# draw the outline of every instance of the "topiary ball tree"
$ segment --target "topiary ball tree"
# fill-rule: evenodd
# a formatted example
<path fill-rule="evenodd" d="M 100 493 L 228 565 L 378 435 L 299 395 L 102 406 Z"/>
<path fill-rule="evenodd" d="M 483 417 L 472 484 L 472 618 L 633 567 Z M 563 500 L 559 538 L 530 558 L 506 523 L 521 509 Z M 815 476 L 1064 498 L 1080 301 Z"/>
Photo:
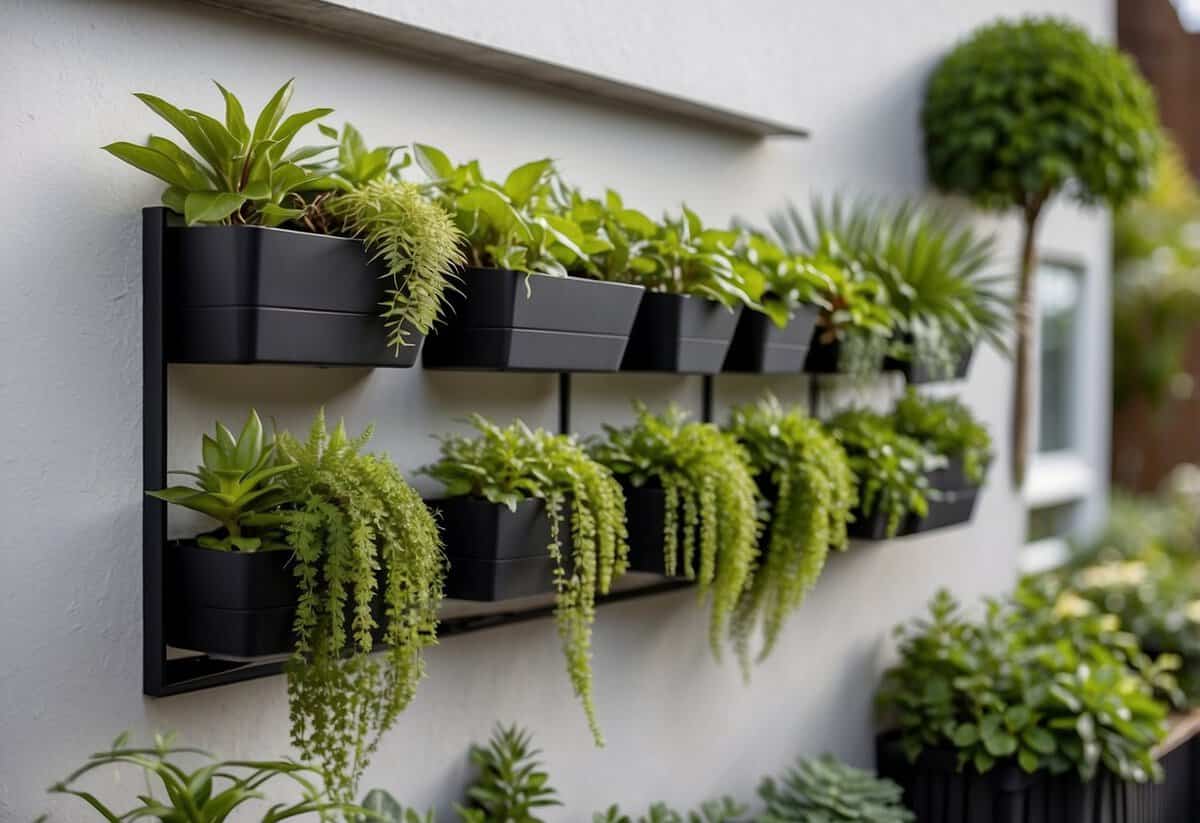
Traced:
<path fill-rule="evenodd" d="M 1028 424 L 1032 382 L 1032 334 L 1035 315 L 1033 280 L 1036 258 L 1035 241 L 1039 220 L 1048 201 L 1060 192 L 1080 203 L 1117 206 L 1148 187 L 1160 140 L 1154 94 L 1130 60 L 1112 47 L 1092 40 L 1082 28 L 1057 18 L 997 22 L 980 28 L 945 57 L 929 79 L 922 113 L 928 173 L 936 188 L 965 195 L 986 209 L 1020 209 L 1024 226 L 1016 305 L 1016 380 L 1013 415 L 1012 464 L 1014 484 L 1022 486 L 1029 452 Z"/>

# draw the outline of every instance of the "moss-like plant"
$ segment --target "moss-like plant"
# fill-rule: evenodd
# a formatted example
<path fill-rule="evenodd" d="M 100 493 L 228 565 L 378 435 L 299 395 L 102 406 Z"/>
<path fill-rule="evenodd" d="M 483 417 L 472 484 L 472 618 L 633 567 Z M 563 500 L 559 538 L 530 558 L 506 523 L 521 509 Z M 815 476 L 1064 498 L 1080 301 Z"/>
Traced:
<path fill-rule="evenodd" d="M 596 592 L 607 593 L 614 578 L 625 572 L 628 554 L 622 489 L 608 469 L 591 459 L 572 437 L 529 428 L 520 420 L 503 429 L 475 414 L 470 420 L 479 433 L 479 437 L 448 436 L 441 439 L 441 460 L 420 470 L 443 483 L 449 496 L 473 495 L 513 509 L 524 499 L 545 500 L 552 538 L 548 548 L 555 563 L 556 619 L 572 687 L 581 702 L 597 745 L 604 745 L 593 702 L 591 655 L 591 628 L 594 621 Z M 565 521 L 563 509 L 569 504 L 572 551 L 569 557 L 563 552 L 561 536 Z"/>
<path fill-rule="evenodd" d="M 765 805 L 765 810 L 757 819 L 757 823 L 911 823 L 917 818 L 902 805 L 902 788 L 892 781 L 880 778 L 871 772 L 846 765 L 829 754 L 815 759 L 801 759 L 778 780 L 766 778 L 759 787 L 759 795 Z"/>
<path fill-rule="evenodd" d="M 773 649 L 786 617 L 799 606 L 823 569 L 830 549 L 843 550 L 848 546 L 847 525 L 857 500 L 856 483 L 844 450 L 819 422 L 796 408 L 786 409 L 770 394 L 758 403 L 734 409 L 728 430 L 744 447 L 759 486 L 772 489 L 765 497 L 769 512 L 765 556 L 739 603 L 737 622 L 752 626 L 762 621 L 763 643 L 757 659 L 764 660 Z M 748 649 L 744 646 L 738 650 L 743 664 L 747 663 Z M 741 639 L 749 639 L 745 628 L 734 633 Z"/>
<path fill-rule="evenodd" d="M 852 470 L 857 480 L 861 513 L 870 518 L 877 510 L 886 518 L 886 535 L 893 538 L 908 514 L 923 516 L 928 513 L 928 471 L 942 462 L 918 441 L 896 431 L 891 418 L 865 409 L 848 409 L 835 416 L 828 424 L 832 433 L 845 450 Z"/>
<path fill-rule="evenodd" d="M 323 412 L 318 414 L 304 443 L 284 433 L 277 442 L 284 456 L 297 467 L 285 475 L 288 495 L 297 502 L 286 527 L 288 545 L 295 551 L 300 595 L 295 621 L 296 647 L 287 668 L 292 741 L 306 759 L 321 760 L 332 792 L 342 799 L 352 799 L 356 783 L 381 737 L 411 700 L 423 673 L 422 650 L 436 643 L 437 613 L 441 599 L 444 564 L 436 523 L 423 502 L 385 455 L 363 453 L 371 428 L 352 440 L 341 422 L 329 433 Z M 383 656 L 370 655 L 378 638 L 387 649 Z M 383 619 L 376 618 L 376 603 L 382 603 Z"/>
<path fill-rule="evenodd" d="M 469 758 L 478 771 L 475 781 L 467 788 L 467 803 L 455 807 L 463 823 L 544 823 L 536 814 L 540 809 L 562 805 L 557 796 L 557 792 L 549 783 L 549 776 L 538 759 L 541 752 L 533 747 L 530 733 L 515 726 L 499 726 L 494 732 L 487 747 L 472 745 Z"/>
<path fill-rule="evenodd" d="M 948 458 L 961 458 L 966 479 L 973 484 L 981 483 L 992 459 L 992 440 L 988 431 L 961 401 L 954 397 L 939 398 L 925 397 L 910 387 L 896 405 L 893 416 L 895 428 L 898 432 L 921 442 L 931 451 Z"/>
<path fill-rule="evenodd" d="M 680 574 L 697 581 L 701 598 L 711 594 L 710 641 L 714 655 L 719 659 L 727 627 L 738 628 L 741 624 L 729 623 L 752 578 L 758 555 L 757 491 L 745 449 L 730 435 L 707 423 L 686 422 L 682 413 L 673 407 L 664 415 L 655 415 L 639 403 L 636 422 L 627 428 L 606 427 L 606 437 L 593 443 L 592 455 L 635 488 L 654 482 L 660 484 L 665 494 L 664 559 L 668 575 Z"/>
<path fill-rule="evenodd" d="M 1147 188 L 1159 145 L 1159 125 L 1152 91 L 1129 58 L 1112 46 L 1092 39 L 1084 29 L 1066 20 L 1032 18 L 984 25 L 947 55 L 929 77 L 921 118 L 925 136 L 926 167 L 937 188 L 966 195 L 985 208 L 1021 210 L 1024 228 L 1017 301 L 1016 385 L 1012 450 L 1014 483 L 1023 484 L 1029 449 L 1028 420 L 1033 388 L 1034 275 L 1036 264 L 1035 235 L 1046 204 L 1060 191 L 1083 204 L 1104 203 L 1117 206 Z"/>

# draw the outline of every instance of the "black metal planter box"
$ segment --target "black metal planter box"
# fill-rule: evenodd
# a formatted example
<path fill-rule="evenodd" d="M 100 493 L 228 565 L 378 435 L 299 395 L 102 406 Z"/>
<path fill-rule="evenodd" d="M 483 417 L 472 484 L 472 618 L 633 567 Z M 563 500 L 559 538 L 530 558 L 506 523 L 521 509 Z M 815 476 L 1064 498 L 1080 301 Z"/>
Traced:
<path fill-rule="evenodd" d="M 624 371 L 653 371 L 698 374 L 720 373 L 743 307 L 732 309 L 719 303 L 696 296 L 647 292 L 642 299 L 621 366 Z"/>
<path fill-rule="evenodd" d="M 966 379 L 974 353 L 974 346 L 960 356 L 952 369 L 948 371 L 931 368 L 927 365 L 922 363 L 915 363 L 888 358 L 885 362 L 884 368 L 888 370 L 900 371 L 904 376 L 907 383 L 914 385 L 953 381 Z"/>
<path fill-rule="evenodd" d="M 969 763 L 960 771 L 957 767 L 957 753 L 951 750 L 925 751 L 911 764 L 901 752 L 895 735 L 885 734 L 877 739 L 877 764 L 880 775 L 896 782 L 903 788 L 905 805 L 914 812 L 919 823 L 1177 823 L 1161 815 L 1161 785 L 1125 783 L 1106 771 L 1086 783 L 1073 773 L 1056 776 L 1043 773 L 1027 774 L 1014 763 L 1002 763 L 980 776 Z"/>
<path fill-rule="evenodd" d="M 572 277 L 562 278 L 497 269 L 467 268 L 448 296 L 444 325 L 437 327 L 426 342 L 423 364 L 426 368 L 476 370 L 552 371 L 567 372 L 614 371 L 619 368 L 644 289 L 640 286 Z"/>
<path fill-rule="evenodd" d="M 804 364 L 803 372 L 813 374 L 842 374 L 841 357 L 842 345 L 840 341 L 824 343 L 819 340 L 824 331 L 819 328 L 815 328 L 811 345 L 808 351 Z M 881 369 L 884 361 L 882 357 L 877 365 Z"/>
<path fill-rule="evenodd" d="M 978 488 L 969 488 L 957 491 L 935 491 L 929 497 L 927 514 L 923 517 L 911 513 L 903 518 L 897 532 L 893 537 L 904 537 L 967 523 L 971 520 L 978 496 Z M 859 509 L 854 512 L 855 519 L 847 529 L 852 538 L 877 541 L 890 539 L 886 529 L 886 517 L 878 508 L 869 515 L 864 515 Z"/>
<path fill-rule="evenodd" d="M 816 306 L 804 305 L 795 311 L 786 327 L 780 328 L 768 317 L 760 312 L 744 310 L 739 319 L 723 368 L 727 372 L 778 373 L 798 373 L 803 371 L 813 336 L 813 331 L 819 312 Z"/>
<path fill-rule="evenodd" d="M 684 570 L 684 524 L 680 522 L 678 528 L 676 570 L 674 575 L 667 575 L 666 570 L 664 538 L 665 532 L 665 491 L 654 482 L 636 488 L 622 479 L 622 485 L 626 501 L 626 516 L 629 550 L 629 570 L 666 576 L 681 580 L 687 579 Z M 698 556 L 699 537 L 697 533 L 694 538 Z"/>
<path fill-rule="evenodd" d="M 413 365 L 422 338 L 412 334 L 413 344 L 396 351 L 388 346 L 381 306 L 390 283 L 381 260 L 372 261 L 359 240 L 282 229 L 251 226 L 217 226 L 187 227 L 167 225 L 164 234 L 165 351 L 170 361 L 197 363 L 276 363 L 405 367 Z"/>
<path fill-rule="evenodd" d="M 248 553 L 211 550 L 186 541 L 168 543 L 165 558 L 165 638 L 167 645 L 227 657 L 245 658 L 288 653 L 292 648 L 292 630 L 299 593 L 293 570 L 293 552 L 282 550 Z"/>
<path fill-rule="evenodd" d="M 555 563 L 548 550 L 551 534 L 545 503 L 539 500 L 526 500 L 519 503 L 515 511 L 481 498 L 461 496 L 428 501 L 430 507 L 439 518 L 449 566 L 446 579 L 445 593 L 448 598 L 477 601 L 500 601 L 554 592 Z M 569 505 L 564 505 L 560 540 L 564 557 L 571 553 L 570 513 Z"/>

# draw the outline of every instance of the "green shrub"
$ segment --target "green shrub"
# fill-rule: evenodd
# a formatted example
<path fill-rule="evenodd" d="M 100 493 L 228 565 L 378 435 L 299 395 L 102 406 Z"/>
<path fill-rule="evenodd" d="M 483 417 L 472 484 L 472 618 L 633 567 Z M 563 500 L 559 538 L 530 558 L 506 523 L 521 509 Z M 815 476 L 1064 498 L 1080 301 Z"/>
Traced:
<path fill-rule="evenodd" d="M 758 823 L 912 823 L 917 818 L 901 804 L 902 789 L 892 781 L 879 778 L 873 773 L 848 766 L 829 754 L 815 759 L 801 759 L 777 781 L 766 778 L 759 787 L 759 795 L 767 808 L 757 819 Z"/>
<path fill-rule="evenodd" d="M 514 726 L 497 728 L 486 748 L 472 745 L 469 758 L 479 772 L 467 791 L 467 803 L 455 807 L 464 823 L 544 823 L 537 815 L 540 809 L 562 805 L 554 788 L 549 785 L 549 776 L 538 759 L 541 752 L 533 748 L 529 733 Z"/>
<path fill-rule="evenodd" d="M 937 399 L 924 396 L 909 387 L 894 409 L 894 422 L 897 432 L 919 441 L 931 451 L 947 458 L 959 458 L 963 461 L 965 477 L 973 484 L 981 484 L 992 459 L 992 441 L 988 431 L 962 402 L 952 397 Z"/>
<path fill-rule="evenodd" d="M 573 437 L 529 429 L 521 420 L 503 429 L 476 415 L 470 418 L 480 437 L 447 436 L 441 440 L 441 460 L 420 470 L 443 483 L 449 496 L 472 495 L 514 509 L 523 499 L 545 500 L 552 536 L 549 550 L 555 562 L 556 618 L 572 685 L 582 704 L 597 745 L 604 745 L 592 698 L 591 627 L 594 621 L 596 592 L 607 593 L 614 578 L 625 572 L 628 551 L 622 490 L 608 469 L 592 460 Z M 562 526 L 569 525 L 573 543 L 572 556 L 564 556 L 560 538 Z M 570 504 L 570 521 L 567 525 L 563 515 L 564 504 Z"/>

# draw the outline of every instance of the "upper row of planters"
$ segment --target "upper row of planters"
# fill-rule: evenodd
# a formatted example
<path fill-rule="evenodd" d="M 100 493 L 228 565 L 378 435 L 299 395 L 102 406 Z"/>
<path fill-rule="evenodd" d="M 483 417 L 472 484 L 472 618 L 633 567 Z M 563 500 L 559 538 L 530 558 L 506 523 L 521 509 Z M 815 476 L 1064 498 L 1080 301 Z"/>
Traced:
<path fill-rule="evenodd" d="M 593 198 L 564 182 L 549 158 L 521 164 L 500 181 L 487 178 L 477 160 L 457 165 L 444 153 L 428 145 L 369 147 L 352 125 L 335 130 L 321 122 L 333 109 L 319 108 L 285 116 L 292 93 L 291 80 L 276 92 L 251 126 L 237 98 L 218 84 L 225 101 L 224 121 L 144 93 L 136 95 L 181 134 L 192 151 L 153 135 L 143 144 L 115 142 L 105 150 L 168 184 L 161 201 L 187 225 L 169 225 L 165 254 L 171 359 L 216 362 L 265 361 L 412 365 L 424 338 L 426 367 L 479 369 L 830 372 L 868 373 L 885 367 L 903 369 L 916 381 L 961 375 L 981 339 L 999 347 L 1012 313 L 997 278 L 987 272 L 992 246 L 944 208 L 909 202 L 815 202 L 807 216 L 791 206 L 772 217 L 770 232 L 739 224 L 727 229 L 708 227 L 688 207 L 657 221 L 626 204 L 615 191 Z M 291 148 L 300 130 L 315 123 L 327 144 Z M 428 181 L 411 183 L 401 177 L 414 160 Z"/>

